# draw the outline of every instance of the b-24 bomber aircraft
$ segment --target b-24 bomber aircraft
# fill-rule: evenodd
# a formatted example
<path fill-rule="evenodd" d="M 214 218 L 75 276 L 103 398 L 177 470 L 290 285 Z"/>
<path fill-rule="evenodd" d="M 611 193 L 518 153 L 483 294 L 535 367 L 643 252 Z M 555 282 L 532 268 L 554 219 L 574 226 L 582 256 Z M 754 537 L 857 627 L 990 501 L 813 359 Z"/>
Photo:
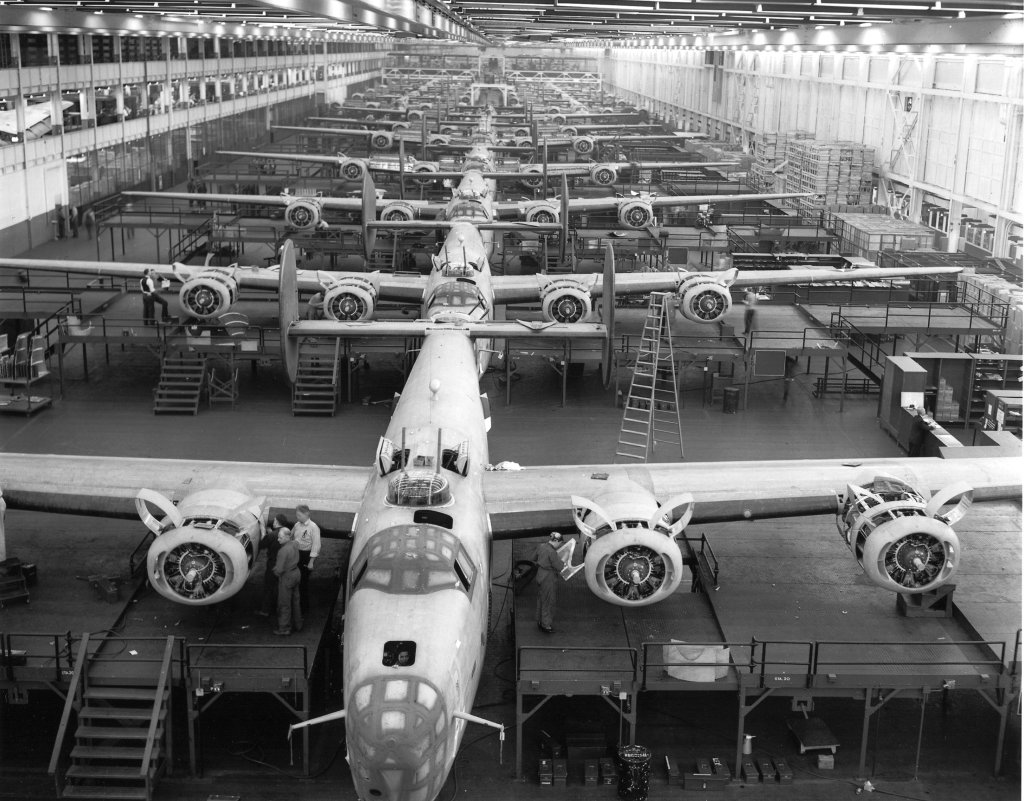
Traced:
<path fill-rule="evenodd" d="M 469 722 L 486 722 L 472 714 L 487 639 L 491 539 L 574 523 L 582 546 L 582 569 L 589 588 L 609 604 L 642 607 L 675 593 L 684 574 L 679 539 L 689 523 L 814 514 L 834 515 L 840 533 L 869 580 L 888 591 L 919 594 L 949 582 L 956 573 L 961 548 L 952 527 L 974 500 L 1019 497 L 1020 459 L 892 459 L 621 465 L 571 465 L 488 472 L 488 399 L 479 392 L 480 356 L 488 337 L 506 336 L 515 323 L 495 322 L 486 303 L 491 279 L 485 258 L 477 264 L 452 246 L 439 251 L 421 319 L 404 327 L 423 336 L 422 347 L 368 467 L 3 453 L 0 484 L 11 508 L 113 516 L 139 516 L 156 535 L 148 562 L 151 582 L 167 596 L 188 604 L 213 603 L 236 592 L 253 566 L 259 534 L 271 506 L 287 508 L 306 498 L 317 515 L 334 517 L 353 540 L 347 577 L 343 655 L 344 708 L 296 726 L 344 718 L 348 759 L 357 795 L 362 800 L 433 801 L 442 792 Z M 345 336 L 357 323 L 298 321 L 294 248 L 286 242 L 278 275 L 283 344 L 307 336 Z M 455 220 L 449 234 L 477 247 L 471 222 Z M 610 300 L 615 280 L 609 246 L 603 285 Z M 390 324 L 367 323 L 361 333 L 387 335 Z M 184 486 L 191 490 L 176 506 L 169 499 Z"/>

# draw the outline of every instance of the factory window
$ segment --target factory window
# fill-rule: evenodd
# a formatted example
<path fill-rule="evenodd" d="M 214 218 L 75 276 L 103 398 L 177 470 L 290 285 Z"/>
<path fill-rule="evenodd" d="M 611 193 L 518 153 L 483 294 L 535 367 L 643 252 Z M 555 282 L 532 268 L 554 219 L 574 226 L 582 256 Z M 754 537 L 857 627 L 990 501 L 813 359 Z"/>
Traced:
<path fill-rule="evenodd" d="M 43 66 L 49 64 L 49 58 L 46 35 L 42 34 L 36 34 L 20 33 L 19 41 L 22 66 Z"/>
<path fill-rule="evenodd" d="M 58 51 L 61 65 L 76 65 L 82 63 L 81 53 L 79 46 L 79 36 L 75 35 L 61 34 L 58 37 Z"/>

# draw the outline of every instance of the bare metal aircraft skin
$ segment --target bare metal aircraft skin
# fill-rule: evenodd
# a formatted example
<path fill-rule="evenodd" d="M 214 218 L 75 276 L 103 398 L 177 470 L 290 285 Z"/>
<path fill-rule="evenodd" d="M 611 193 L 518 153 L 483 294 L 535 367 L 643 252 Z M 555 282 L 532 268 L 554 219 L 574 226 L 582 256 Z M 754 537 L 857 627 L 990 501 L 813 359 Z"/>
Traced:
<path fill-rule="evenodd" d="M 800 513 L 835 514 L 839 531 L 874 584 L 898 592 L 923 592 L 953 579 L 961 550 L 952 526 L 976 498 L 1019 497 L 1020 459 L 940 459 L 830 460 L 731 464 L 593 465 L 529 468 L 513 472 L 487 472 L 489 409 L 478 385 L 481 364 L 474 336 L 486 341 L 489 312 L 479 304 L 487 295 L 487 266 L 445 261 L 455 248 L 440 251 L 436 291 L 467 277 L 477 291 L 437 295 L 423 307 L 423 344 L 370 468 L 6 454 L 0 462 L 0 484 L 11 507 L 119 514 L 134 506 L 153 530 L 164 561 L 149 559 L 150 577 L 157 589 L 183 603 L 205 603 L 196 587 L 226 598 L 245 581 L 255 555 L 252 545 L 271 505 L 292 506 L 299 497 L 309 499 L 317 515 L 351 515 L 352 553 L 348 577 L 344 650 L 344 708 L 323 718 L 344 717 L 349 762 L 358 797 L 408 801 L 435 800 L 445 784 L 469 722 L 479 721 L 471 712 L 484 660 L 490 579 L 489 544 L 492 536 L 507 536 L 528 521 L 571 519 L 579 530 L 585 578 L 594 594 L 615 605 L 636 606 L 655 603 L 676 591 L 684 573 L 677 539 L 691 520 L 756 518 Z M 282 318 L 295 319 L 294 251 L 288 242 L 281 257 Z M 296 321 L 282 330 L 288 340 L 307 335 L 312 324 Z M 166 497 L 183 484 L 198 488 L 175 507 Z M 469 234 L 460 221 L 449 233 Z"/>

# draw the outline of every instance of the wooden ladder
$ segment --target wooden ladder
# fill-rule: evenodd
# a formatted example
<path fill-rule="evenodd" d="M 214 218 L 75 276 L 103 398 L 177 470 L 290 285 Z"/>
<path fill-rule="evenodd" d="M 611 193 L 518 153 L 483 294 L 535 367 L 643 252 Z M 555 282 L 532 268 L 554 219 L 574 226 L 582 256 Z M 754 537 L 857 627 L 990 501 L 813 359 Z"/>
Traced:
<path fill-rule="evenodd" d="M 206 359 L 200 356 L 179 354 L 175 356 L 165 356 L 162 362 L 160 379 L 154 393 L 154 414 L 163 413 L 186 413 L 194 415 L 198 412 L 201 393 L 205 384 L 206 368 Z"/>
<path fill-rule="evenodd" d="M 334 415 L 337 408 L 339 388 L 339 372 L 338 367 L 341 349 L 341 340 L 336 338 L 330 343 L 314 340 L 303 340 L 299 347 L 297 371 L 292 393 L 292 415 Z"/>
<path fill-rule="evenodd" d="M 684 456 L 675 363 L 671 339 L 669 293 L 657 292 L 651 294 L 647 314 L 641 334 L 640 345 L 628 395 L 625 400 L 624 411 L 615 458 L 616 463 L 635 461 L 646 462 L 658 444 L 678 447 L 680 459 Z"/>

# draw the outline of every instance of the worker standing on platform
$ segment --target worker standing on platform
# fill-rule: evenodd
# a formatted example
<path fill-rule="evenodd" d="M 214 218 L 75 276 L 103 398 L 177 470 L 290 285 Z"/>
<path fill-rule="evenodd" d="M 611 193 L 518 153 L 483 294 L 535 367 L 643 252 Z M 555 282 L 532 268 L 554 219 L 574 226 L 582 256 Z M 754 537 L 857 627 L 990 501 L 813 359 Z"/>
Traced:
<path fill-rule="evenodd" d="M 157 289 L 156 281 L 150 268 L 146 268 L 140 284 L 143 295 L 143 307 L 144 325 L 151 325 L 155 323 L 155 304 L 159 303 L 162 308 L 162 321 L 167 322 L 171 320 L 167 301 L 161 297 Z"/>
<path fill-rule="evenodd" d="M 319 527 L 310 519 L 309 508 L 306 504 L 301 504 L 296 507 L 297 522 L 292 529 L 299 551 L 299 566 L 301 578 L 300 587 L 300 600 L 302 611 L 307 611 L 309 607 L 308 591 L 309 577 L 321 548 L 321 536 Z"/>
<path fill-rule="evenodd" d="M 82 222 L 87 232 L 88 237 L 91 241 L 96 225 L 96 217 L 95 212 L 91 206 L 88 206 L 82 213 Z"/>
<path fill-rule="evenodd" d="M 534 559 L 538 567 L 537 577 L 538 589 L 537 612 L 537 624 L 541 631 L 548 633 L 553 633 L 553 620 L 556 600 L 557 584 L 563 565 L 558 549 L 562 543 L 562 534 L 557 531 L 552 531 L 547 541 L 539 545 L 535 554 Z"/>
<path fill-rule="evenodd" d="M 260 547 L 266 554 L 266 564 L 264 578 L 264 587 L 261 608 L 255 611 L 257 615 L 268 617 L 276 611 L 279 582 L 274 570 L 278 553 L 283 543 L 281 539 L 281 530 L 288 530 L 288 522 L 284 514 L 277 514 L 261 540 Z"/>
<path fill-rule="evenodd" d="M 279 539 L 281 546 L 278 552 L 273 571 L 278 579 L 277 626 L 273 633 L 280 636 L 288 636 L 294 631 L 301 631 L 303 627 L 303 616 L 299 601 L 299 550 L 292 531 L 282 527 L 279 531 Z"/>
<path fill-rule="evenodd" d="M 749 288 L 744 297 L 745 312 L 744 315 L 744 334 L 752 333 L 755 327 L 756 307 L 758 299 L 756 291 L 752 288 Z"/>

